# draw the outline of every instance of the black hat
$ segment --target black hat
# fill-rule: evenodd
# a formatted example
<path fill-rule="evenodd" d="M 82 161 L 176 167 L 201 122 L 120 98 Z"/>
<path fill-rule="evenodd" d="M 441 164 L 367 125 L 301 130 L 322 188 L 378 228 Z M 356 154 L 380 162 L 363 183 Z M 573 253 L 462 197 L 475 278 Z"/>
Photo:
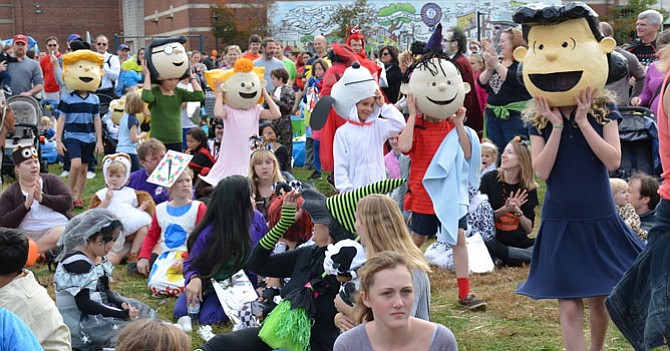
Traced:
<path fill-rule="evenodd" d="M 331 216 L 330 212 L 326 206 L 326 197 L 316 190 L 308 188 L 308 189 L 303 190 L 301 194 L 304 201 L 302 207 L 308 214 L 311 218 L 313 223 L 327 225 L 329 229 L 329 233 L 335 243 L 344 239 L 354 239 L 354 234 L 348 231 Z"/>

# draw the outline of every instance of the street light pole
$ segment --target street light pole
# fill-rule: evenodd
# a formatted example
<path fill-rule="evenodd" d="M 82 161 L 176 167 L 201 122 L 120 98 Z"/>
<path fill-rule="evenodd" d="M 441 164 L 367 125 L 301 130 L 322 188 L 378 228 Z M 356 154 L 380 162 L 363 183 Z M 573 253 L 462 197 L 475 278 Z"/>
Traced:
<path fill-rule="evenodd" d="M 215 49 L 217 52 L 217 53 L 219 52 L 219 48 L 218 35 L 216 30 L 214 31 L 215 41 Z M 220 17 L 216 11 L 212 16 L 212 17 L 217 25 Z"/>

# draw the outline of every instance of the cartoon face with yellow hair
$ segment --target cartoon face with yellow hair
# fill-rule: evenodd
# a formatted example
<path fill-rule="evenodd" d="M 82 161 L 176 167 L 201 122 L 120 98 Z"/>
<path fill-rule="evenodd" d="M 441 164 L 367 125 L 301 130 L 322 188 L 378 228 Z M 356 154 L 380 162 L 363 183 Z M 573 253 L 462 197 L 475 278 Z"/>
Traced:
<path fill-rule="evenodd" d="M 88 50 L 79 50 L 65 54 L 62 58 L 63 66 L 63 79 L 68 89 L 75 91 L 96 91 L 104 74 L 102 67 L 104 59 L 104 55 Z"/>
<path fill-rule="evenodd" d="M 252 61 L 244 58 L 240 58 L 236 62 L 233 70 L 212 70 L 205 73 L 205 78 L 210 87 L 216 86 L 216 82 L 222 82 L 221 89 L 224 94 L 224 103 L 233 108 L 246 110 L 254 108 L 254 105 L 263 103 L 263 98 L 262 91 L 265 87 L 267 83 L 264 79 L 264 67 L 254 67 Z"/>
<path fill-rule="evenodd" d="M 562 6 L 531 5 L 518 9 L 513 18 L 518 23 L 522 23 L 524 35 L 528 43 L 528 48 L 520 46 L 514 50 L 514 59 L 523 63 L 522 69 L 523 83 L 532 97 L 539 96 L 546 98 L 551 106 L 555 107 L 576 105 L 575 97 L 585 88 L 602 89 L 608 83 L 615 81 L 622 77 L 622 72 L 619 55 L 613 52 L 616 46 L 615 39 L 603 37 L 599 30 L 599 22 L 597 14 L 584 3 L 575 2 Z"/>

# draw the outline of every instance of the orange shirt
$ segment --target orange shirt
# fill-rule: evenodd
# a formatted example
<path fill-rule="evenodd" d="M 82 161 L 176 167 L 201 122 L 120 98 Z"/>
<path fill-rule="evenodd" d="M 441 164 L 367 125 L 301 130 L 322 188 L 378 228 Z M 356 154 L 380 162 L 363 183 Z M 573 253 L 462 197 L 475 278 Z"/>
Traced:
<path fill-rule="evenodd" d="M 246 58 L 252 61 L 253 61 L 262 57 L 262 54 L 255 55 L 250 52 L 251 51 L 247 51 L 240 57 L 245 58 Z"/>
<path fill-rule="evenodd" d="M 455 126 L 452 122 L 445 120 L 438 122 L 425 122 L 422 117 L 417 116 L 413 134 L 413 140 L 412 147 L 408 153 L 411 159 L 410 174 L 408 185 L 408 191 L 405 197 L 404 209 L 408 211 L 424 214 L 435 214 L 433 204 L 422 183 L 423 178 L 435 154 L 445 137 Z"/>

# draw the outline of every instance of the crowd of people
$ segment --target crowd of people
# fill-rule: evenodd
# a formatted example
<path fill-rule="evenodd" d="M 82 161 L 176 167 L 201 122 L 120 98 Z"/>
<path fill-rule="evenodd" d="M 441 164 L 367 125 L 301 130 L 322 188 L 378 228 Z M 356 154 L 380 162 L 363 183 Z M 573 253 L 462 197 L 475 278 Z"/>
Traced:
<path fill-rule="evenodd" d="M 616 106 L 646 106 L 658 117 L 661 162 L 667 166 L 667 86 L 670 57 L 670 31 L 658 32 L 663 16 L 651 9 L 637 16 L 637 40 L 627 46 L 613 46 L 613 28 L 584 7 L 582 12 L 521 11 L 514 17 L 524 28 L 507 28 L 484 40 L 468 42 L 463 29 L 438 26 L 428 42 L 415 42 L 406 51 L 389 44 L 373 52 L 357 27 L 340 44 L 315 35 L 312 51 L 301 52 L 275 39 L 251 35 L 244 52 L 239 45 L 227 45 L 220 55 L 184 50 L 185 38 L 158 39 L 132 56 L 129 45 L 119 44 L 114 55 L 104 34 L 89 45 L 78 34 L 69 35 L 63 54 L 57 37 L 46 38 L 46 53 L 39 61 L 27 57 L 27 36 L 15 34 L 7 61 L 0 61 L 0 85 L 5 96 L 29 95 L 54 108 L 53 116 L 39 116 L 41 133 L 55 143 L 68 179 L 41 172 L 38 147 L 24 144 L 11 152 L 16 179 L 0 196 L 0 312 L 4 332 L 17 345 L 39 345 L 46 350 L 146 349 L 181 350 L 192 348 L 187 332 L 193 325 L 234 324 L 234 332 L 212 336 L 199 350 L 291 349 L 338 350 L 407 349 L 458 350 L 456 338 L 447 327 L 430 321 L 431 270 L 447 268 L 455 271 L 456 301 L 464 310 L 485 310 L 489 301 L 471 291 L 468 240 L 478 233 L 496 267 L 530 265 L 529 277 L 516 292 L 537 299 L 557 299 L 565 348 L 580 350 L 587 344 L 581 328 L 585 304 L 589 306 L 592 349 L 601 351 L 610 316 L 632 344 L 656 345 L 655 341 L 635 339 L 621 312 L 634 279 L 650 279 L 646 270 L 662 261 L 652 253 L 668 246 L 659 238 L 667 223 L 667 189 L 658 180 L 669 175 L 636 173 L 626 179 L 608 178 L 620 165 L 621 153 L 617 124 L 623 118 Z M 125 261 L 128 272 L 146 279 L 147 295 L 177 299 L 174 310 L 175 326 L 155 321 L 157 312 L 142 302 L 119 295 L 111 286 L 113 267 Z M 251 283 L 261 308 L 249 301 L 254 319 L 267 322 L 238 328 L 241 310 L 234 310 L 220 298 L 222 286 L 241 274 Z M 540 62 L 547 65 L 560 61 L 565 67 L 582 68 L 609 90 L 526 79 Z M 55 302 L 25 266 L 31 249 L 45 262 L 54 263 Z M 542 27 L 553 27 L 557 34 L 579 32 L 578 55 L 569 59 L 561 53 L 539 54 L 545 47 L 574 45 L 551 37 Z M 163 170 L 162 160 L 175 152 L 190 155 L 186 167 L 168 169 L 170 184 L 157 183 L 151 175 Z M 70 75 L 92 69 L 105 71 L 98 85 L 89 89 L 72 88 Z M 299 153 L 293 140 L 304 137 L 304 168 L 313 171 L 306 181 L 298 182 L 292 172 Z M 97 166 L 105 183 L 89 200 L 82 195 Z M 430 237 L 450 258 L 437 264 L 423 251 Z M 185 71 L 162 65 L 161 53 L 189 60 Z M 326 197 L 307 181 L 325 177 L 337 195 Z M 123 100 L 121 116 L 114 122 L 113 111 L 99 111 L 107 100 Z M 579 60 L 591 54 L 608 58 L 598 70 Z M 628 69 L 621 76 L 606 66 L 619 57 Z M 114 148 L 102 159 L 104 138 L 113 139 Z M 538 178 L 547 183 L 543 206 L 540 201 Z M 305 124 L 304 136 L 294 129 L 294 119 Z M 537 50 L 528 48 L 529 41 L 541 42 Z M 212 115 L 205 114 L 209 103 L 213 103 Z M 551 95 L 562 89 L 571 95 Z M 597 44 L 603 52 L 589 52 Z"/>

